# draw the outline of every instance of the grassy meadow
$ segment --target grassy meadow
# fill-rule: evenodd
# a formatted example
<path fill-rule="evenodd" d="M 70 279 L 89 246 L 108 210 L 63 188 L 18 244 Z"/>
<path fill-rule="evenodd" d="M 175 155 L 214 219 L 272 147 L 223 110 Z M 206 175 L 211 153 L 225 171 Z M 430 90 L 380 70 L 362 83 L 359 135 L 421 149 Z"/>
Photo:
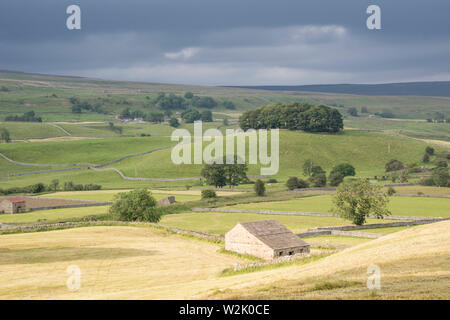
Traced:
<path fill-rule="evenodd" d="M 1 256 L 0 271 L 9 276 L 0 279 L 0 298 L 5 299 L 193 299 L 198 298 L 219 299 L 400 299 L 448 299 L 449 273 L 447 266 L 450 251 L 448 230 L 450 222 L 446 222 L 414 227 L 376 240 L 364 242 L 339 252 L 306 264 L 291 265 L 254 272 L 241 273 L 233 276 L 221 277 L 221 272 L 236 263 L 242 263 L 246 261 L 234 256 L 220 253 L 220 245 L 170 234 L 164 231 L 151 228 L 121 227 L 93 227 L 23 234 L 3 235 L 0 245 Z M 382 273 L 382 290 L 375 292 L 366 289 L 367 267 L 373 264 L 380 266 Z M 66 270 L 71 264 L 81 269 L 81 288 L 76 291 L 69 291 L 66 285 L 68 277 Z"/>
<path fill-rule="evenodd" d="M 300 216 L 284 215 L 277 215 L 250 213 L 235 213 L 213 212 L 187 212 L 178 214 L 164 215 L 160 223 L 163 225 L 172 226 L 180 228 L 215 234 L 219 235 L 223 235 L 235 226 L 238 222 L 245 222 L 263 220 L 269 220 L 273 219 L 277 220 L 296 233 L 301 233 L 317 227 L 340 226 L 350 225 L 350 221 L 335 217 Z M 388 220 L 368 219 L 366 223 L 383 223 L 392 222 L 396 220 Z"/>
<path fill-rule="evenodd" d="M 398 216 L 411 216 L 434 217 L 450 217 L 450 199 L 446 198 L 416 197 L 394 197 L 389 198 L 390 201 L 388 207 L 392 214 Z M 281 211 L 319 212 L 324 213 L 328 213 L 332 207 L 332 196 L 328 195 L 318 196 L 308 197 L 285 201 L 265 203 L 245 204 L 241 204 L 229 208 L 244 209 L 274 210 Z"/>

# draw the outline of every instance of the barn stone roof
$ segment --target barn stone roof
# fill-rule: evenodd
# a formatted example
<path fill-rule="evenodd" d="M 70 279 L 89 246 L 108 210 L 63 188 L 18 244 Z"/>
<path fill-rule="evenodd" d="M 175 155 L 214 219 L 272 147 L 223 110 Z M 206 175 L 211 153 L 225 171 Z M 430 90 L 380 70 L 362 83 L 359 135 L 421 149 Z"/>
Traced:
<path fill-rule="evenodd" d="M 274 249 L 284 249 L 309 246 L 310 245 L 301 239 L 277 220 L 264 220 L 260 221 L 240 223 L 247 231 L 271 248 Z"/>

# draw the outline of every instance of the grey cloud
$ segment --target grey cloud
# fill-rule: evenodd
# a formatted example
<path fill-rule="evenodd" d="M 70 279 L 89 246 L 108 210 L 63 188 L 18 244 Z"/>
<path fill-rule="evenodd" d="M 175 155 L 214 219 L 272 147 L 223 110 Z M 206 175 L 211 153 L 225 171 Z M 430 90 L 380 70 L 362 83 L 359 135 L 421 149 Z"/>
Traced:
<path fill-rule="evenodd" d="M 383 31 L 368 31 L 365 27 L 365 8 L 374 1 L 362 0 L 308 0 L 303 1 L 281 0 L 128 0 L 42 0 L 38 1 L 4 0 L 0 4 L 0 69 L 7 69 L 34 72 L 80 75 L 118 79 L 216 85 L 265 84 L 295 84 L 361 82 L 365 83 L 422 80 L 448 80 L 450 72 L 449 54 L 450 20 L 446 17 L 450 12 L 450 2 L 445 0 L 424 1 L 418 0 L 376 1 L 382 8 Z M 79 4 L 82 9 L 82 31 L 69 31 L 65 29 L 65 8 L 71 4 Z"/>

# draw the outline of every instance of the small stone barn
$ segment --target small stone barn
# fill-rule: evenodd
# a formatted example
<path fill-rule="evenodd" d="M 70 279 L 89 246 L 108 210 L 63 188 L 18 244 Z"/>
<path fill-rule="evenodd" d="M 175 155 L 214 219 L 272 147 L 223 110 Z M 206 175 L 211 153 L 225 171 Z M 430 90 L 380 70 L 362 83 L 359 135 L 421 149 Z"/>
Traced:
<path fill-rule="evenodd" d="M 310 245 L 301 239 L 282 224 L 276 220 L 265 220 L 252 222 L 239 223 L 225 235 L 225 249 L 239 253 L 252 255 L 264 259 L 269 260 L 283 256 L 310 252 Z"/>
<path fill-rule="evenodd" d="M 163 205 L 168 205 L 172 204 L 176 202 L 174 196 L 170 196 L 163 198 L 158 201 L 158 205 L 162 206 Z"/>
<path fill-rule="evenodd" d="M 26 211 L 26 202 L 24 199 L 20 198 L 5 198 L 7 199 L 0 200 L 0 213 L 12 213 L 10 214 L 17 213 L 22 213 Z"/>

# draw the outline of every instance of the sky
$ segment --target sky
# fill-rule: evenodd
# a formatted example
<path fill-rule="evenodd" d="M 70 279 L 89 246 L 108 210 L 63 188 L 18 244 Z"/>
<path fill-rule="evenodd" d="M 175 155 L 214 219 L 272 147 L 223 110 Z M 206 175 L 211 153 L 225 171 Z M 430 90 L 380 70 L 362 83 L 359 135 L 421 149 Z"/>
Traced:
<path fill-rule="evenodd" d="M 84 76 L 104 79 L 206 85 L 292 85 L 354 83 L 377 83 L 423 81 L 450 81 L 450 1 L 446 0 L 124 0 L 1 0 L 0 5 L 0 69 L 50 74 Z M 66 8 L 72 4 L 81 7 L 81 30 L 68 30 L 66 26 Z M 369 15 L 365 12 L 369 5 L 378 5 L 381 9 L 381 30 L 369 30 L 365 24 Z"/>

